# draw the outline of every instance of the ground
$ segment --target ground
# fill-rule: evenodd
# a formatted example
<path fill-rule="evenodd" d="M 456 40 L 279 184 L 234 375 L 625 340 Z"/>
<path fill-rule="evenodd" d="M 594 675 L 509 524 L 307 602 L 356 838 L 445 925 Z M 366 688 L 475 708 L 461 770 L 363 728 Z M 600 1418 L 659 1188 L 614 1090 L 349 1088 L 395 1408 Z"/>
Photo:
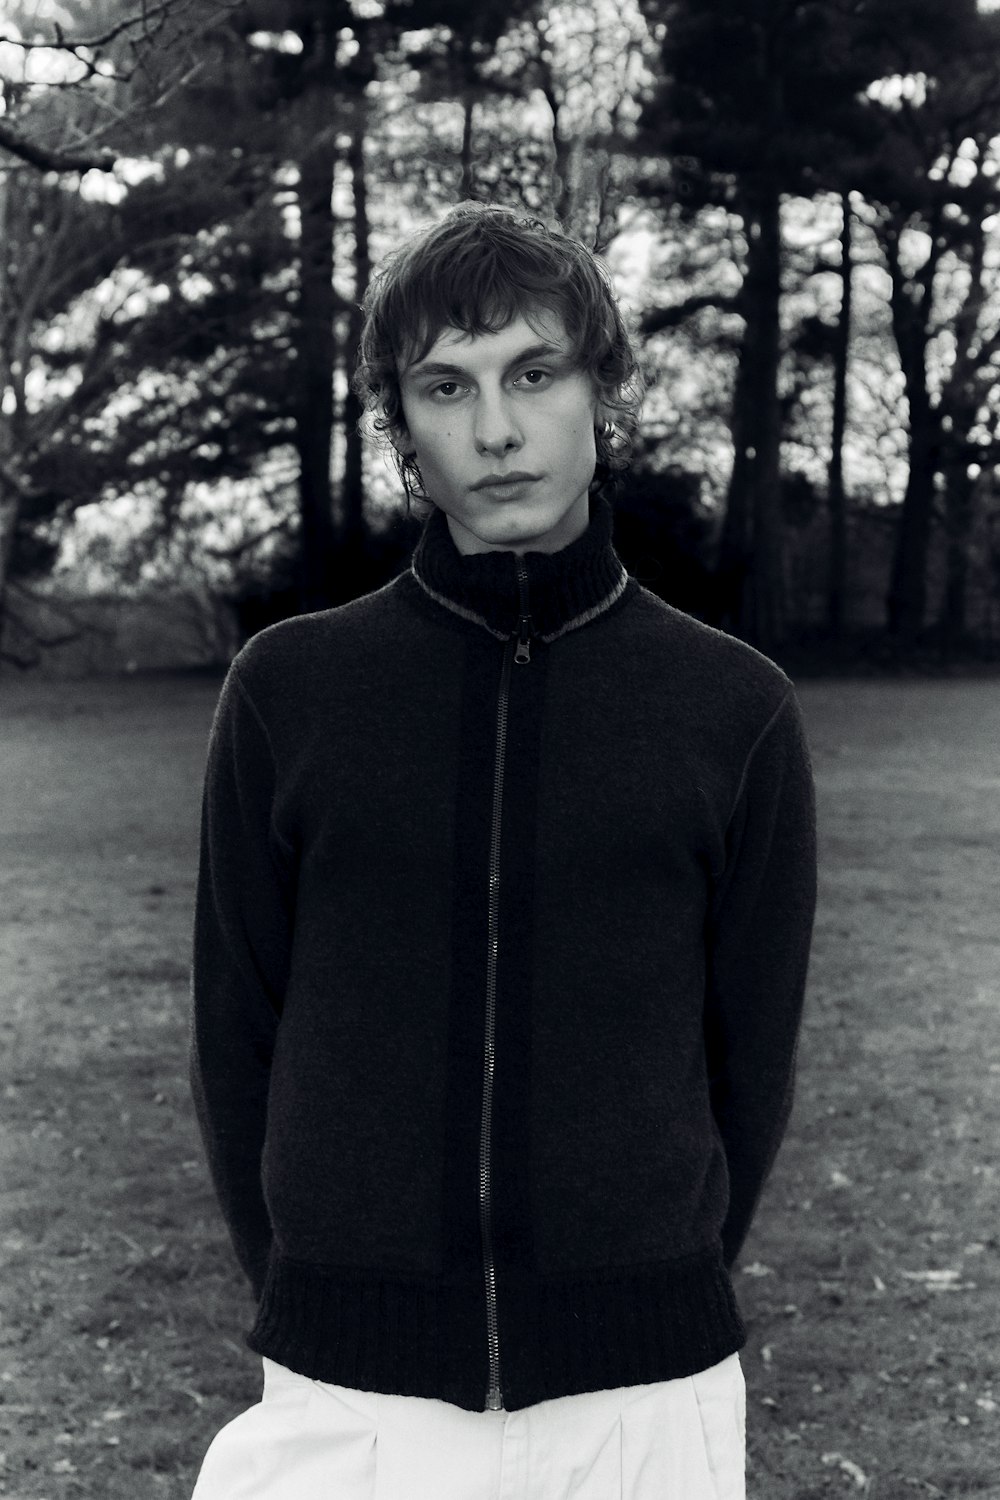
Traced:
<path fill-rule="evenodd" d="M 748 1324 L 749 1499 L 1000 1500 L 1000 1220 L 997 1209 L 997 1128 L 1000 1121 L 1000 680 L 822 682 L 799 684 L 817 772 L 821 841 L 821 891 L 795 1114 L 735 1281 Z M 188 1500 L 198 1462 L 214 1430 L 259 1393 L 258 1364 L 240 1342 L 251 1312 L 208 1188 L 185 1082 L 187 975 L 200 777 L 217 680 L 157 676 L 72 684 L 5 677 L 0 683 L 0 1012 L 4 1133 L 0 1139 L 0 1490 L 4 1500 Z"/>

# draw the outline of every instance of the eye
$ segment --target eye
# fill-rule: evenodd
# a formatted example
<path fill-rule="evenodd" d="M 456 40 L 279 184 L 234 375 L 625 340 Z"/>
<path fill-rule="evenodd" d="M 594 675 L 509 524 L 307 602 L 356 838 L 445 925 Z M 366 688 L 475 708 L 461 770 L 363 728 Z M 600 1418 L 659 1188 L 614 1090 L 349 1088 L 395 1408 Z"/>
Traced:
<path fill-rule="evenodd" d="M 432 394 L 447 400 L 452 398 L 461 388 L 457 381 L 449 380 L 440 383 L 432 388 Z"/>
<path fill-rule="evenodd" d="M 531 388 L 538 388 L 544 386 L 551 378 L 550 372 L 540 368 L 529 368 L 521 373 L 518 377 L 518 381 L 523 382 Z"/>

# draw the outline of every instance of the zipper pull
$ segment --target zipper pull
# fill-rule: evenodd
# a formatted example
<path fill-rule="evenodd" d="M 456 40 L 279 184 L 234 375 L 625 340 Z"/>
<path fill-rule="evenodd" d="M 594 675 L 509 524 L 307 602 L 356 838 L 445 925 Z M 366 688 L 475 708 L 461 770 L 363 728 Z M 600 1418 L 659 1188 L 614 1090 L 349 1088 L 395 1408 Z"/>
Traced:
<path fill-rule="evenodd" d="M 525 664 L 530 662 L 531 619 L 529 609 L 527 568 L 521 556 L 515 558 L 520 606 L 517 644 L 514 658 L 515 664 Z"/>

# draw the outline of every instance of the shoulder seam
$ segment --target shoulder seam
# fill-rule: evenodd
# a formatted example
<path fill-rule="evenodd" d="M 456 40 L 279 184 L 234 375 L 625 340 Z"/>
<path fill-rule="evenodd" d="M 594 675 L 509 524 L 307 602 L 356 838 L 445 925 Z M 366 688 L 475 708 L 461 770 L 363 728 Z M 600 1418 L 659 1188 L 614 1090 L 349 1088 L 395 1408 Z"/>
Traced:
<path fill-rule="evenodd" d="M 243 678 L 239 667 L 235 661 L 231 665 L 232 677 L 241 698 L 250 711 L 265 741 L 275 772 L 277 772 L 277 760 L 268 727 Z M 289 857 L 294 853 L 292 846 L 276 827 L 271 816 L 269 822 L 276 840 Z"/>
<path fill-rule="evenodd" d="M 770 733 L 774 725 L 793 696 L 794 690 L 793 686 L 789 685 L 777 706 L 756 738 L 746 757 L 731 808 L 726 823 L 727 829 L 731 824 L 744 793 L 751 765 L 759 748 Z"/>

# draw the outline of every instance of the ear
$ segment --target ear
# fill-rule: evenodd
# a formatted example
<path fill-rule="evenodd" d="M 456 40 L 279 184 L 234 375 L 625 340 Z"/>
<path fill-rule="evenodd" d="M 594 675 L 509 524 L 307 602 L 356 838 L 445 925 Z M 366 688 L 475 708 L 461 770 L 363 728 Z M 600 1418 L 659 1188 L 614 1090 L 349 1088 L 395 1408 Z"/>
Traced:
<path fill-rule="evenodd" d="M 593 422 L 595 431 L 598 437 L 607 435 L 613 425 L 614 419 L 614 414 L 612 409 L 599 399 L 595 405 Z"/>
<path fill-rule="evenodd" d="M 611 423 L 614 419 L 613 409 L 598 396 L 596 396 L 593 411 L 593 420 L 595 428 L 599 433 L 606 423 Z"/>
<path fill-rule="evenodd" d="M 396 431 L 390 435 L 390 442 L 400 456 L 404 458 L 414 457 L 416 453 L 416 447 L 405 425 L 401 424 Z"/>

